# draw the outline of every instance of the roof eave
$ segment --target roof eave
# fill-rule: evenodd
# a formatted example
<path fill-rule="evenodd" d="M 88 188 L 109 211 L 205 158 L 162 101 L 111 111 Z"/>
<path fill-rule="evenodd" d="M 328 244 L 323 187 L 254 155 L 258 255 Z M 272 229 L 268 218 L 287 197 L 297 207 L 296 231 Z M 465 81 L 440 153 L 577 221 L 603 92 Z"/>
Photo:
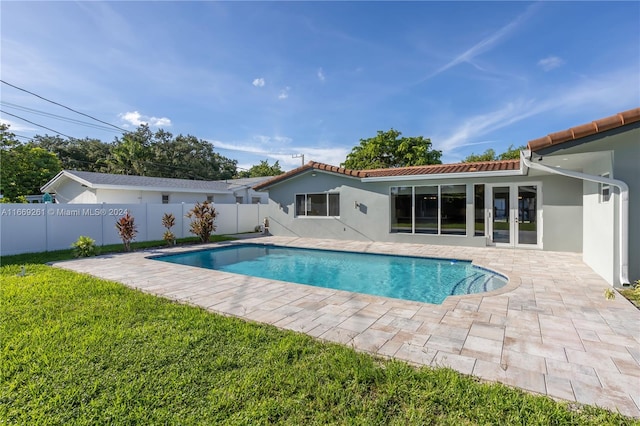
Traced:
<path fill-rule="evenodd" d="M 252 187 L 252 189 L 259 192 L 268 190 L 270 188 L 276 186 L 289 180 L 289 179 L 296 178 L 305 174 L 312 174 L 319 173 L 332 175 L 341 177 L 345 178 L 360 179 L 359 177 L 355 176 L 334 171 L 321 169 L 316 167 L 307 167 L 294 174 L 292 174 L 281 179 L 271 182 L 273 183 L 266 182 L 266 185 L 264 184 L 257 185 Z"/>
<path fill-rule="evenodd" d="M 160 187 L 135 186 L 127 185 L 94 184 L 90 187 L 97 189 L 116 190 L 147 191 L 160 192 L 185 193 L 196 193 L 219 194 L 229 194 L 233 191 L 217 189 L 193 188 Z"/>
<path fill-rule="evenodd" d="M 588 137 L 608 132 L 629 125 L 640 122 L 640 108 L 634 108 L 617 114 L 567 129 L 562 131 L 551 133 L 538 139 L 530 140 L 527 144 L 528 150 L 535 152 L 541 151 L 553 146 L 554 147 L 570 142 L 588 141 Z"/>
<path fill-rule="evenodd" d="M 81 178 L 66 170 L 61 170 L 57 175 L 44 185 L 40 188 L 41 192 L 51 192 L 50 189 L 53 189 L 53 192 L 55 192 L 63 178 L 67 178 L 71 180 L 75 181 L 87 187 L 92 188 L 94 187 L 92 183 Z"/>

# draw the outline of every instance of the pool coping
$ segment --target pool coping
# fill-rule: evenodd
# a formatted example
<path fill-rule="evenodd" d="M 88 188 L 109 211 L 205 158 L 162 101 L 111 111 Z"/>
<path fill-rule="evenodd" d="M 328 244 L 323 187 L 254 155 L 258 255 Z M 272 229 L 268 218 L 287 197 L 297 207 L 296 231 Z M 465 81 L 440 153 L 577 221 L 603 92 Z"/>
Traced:
<path fill-rule="evenodd" d="M 607 301 L 602 294 L 608 284 L 583 263 L 580 254 L 496 248 L 481 248 L 279 237 L 262 237 L 247 240 L 201 245 L 198 250 L 236 243 L 255 242 L 297 247 L 325 248 L 335 250 L 419 255 L 427 257 L 463 259 L 509 277 L 506 287 L 485 293 L 449 297 L 440 305 L 381 297 L 252 277 L 152 260 L 149 256 L 193 251 L 195 247 L 173 247 L 52 263 L 56 266 L 116 281 L 144 292 L 202 307 L 210 311 L 304 333 L 323 340 L 350 345 L 356 350 L 406 361 L 415 365 L 445 366 L 488 381 L 498 382 L 557 399 L 602 406 L 633 417 L 640 417 L 640 311 L 622 297 Z"/>
<path fill-rule="evenodd" d="M 218 243 L 212 246 L 183 251 L 160 254 L 153 254 L 146 257 L 148 259 L 157 260 L 163 257 L 168 257 L 180 254 L 202 252 L 224 247 L 245 245 L 256 246 L 268 246 L 284 248 L 288 247 L 321 251 L 340 252 L 358 254 L 370 254 L 394 257 L 407 257 L 425 259 L 430 259 L 442 261 L 467 262 L 474 266 L 490 273 L 498 275 L 506 280 L 505 285 L 497 289 L 478 293 L 473 293 L 457 295 L 449 295 L 440 303 L 435 303 L 396 298 L 389 296 L 376 295 L 367 293 L 356 293 L 359 294 L 409 302 L 413 302 L 440 305 L 450 298 L 468 298 L 472 296 L 482 296 L 497 295 L 515 289 L 519 284 L 517 279 L 511 279 L 507 274 L 483 265 L 475 263 L 472 259 L 467 259 L 448 257 L 433 257 L 405 254 L 389 253 L 373 251 L 361 252 L 337 248 L 330 249 L 291 245 L 281 245 L 273 243 L 267 243 L 259 241 L 235 240 Z M 326 288 L 330 290 L 344 291 L 350 293 L 355 293 L 348 290 L 335 289 L 331 287 L 322 287 L 304 283 L 292 282 L 270 278 L 262 278 L 257 276 L 247 275 L 245 276 L 264 279 L 298 285 L 303 285 L 320 288 Z M 244 275 L 230 272 L 225 272 L 234 275 Z M 187 265 L 183 265 L 197 268 L 199 266 Z M 220 273 L 225 271 L 216 270 Z"/>

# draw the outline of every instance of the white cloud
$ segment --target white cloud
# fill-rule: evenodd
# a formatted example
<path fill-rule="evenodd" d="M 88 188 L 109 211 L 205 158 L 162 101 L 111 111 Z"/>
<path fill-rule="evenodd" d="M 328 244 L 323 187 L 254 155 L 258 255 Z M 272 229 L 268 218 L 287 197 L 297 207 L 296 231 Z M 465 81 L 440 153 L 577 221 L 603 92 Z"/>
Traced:
<path fill-rule="evenodd" d="M 283 170 L 287 171 L 299 167 L 302 163 L 302 158 L 292 156 L 295 155 L 305 154 L 304 163 L 311 161 L 315 161 L 337 166 L 345 160 L 351 149 L 341 148 L 312 148 L 304 146 L 288 146 L 287 144 L 292 141 L 289 137 L 277 136 L 272 137 L 261 135 L 253 137 L 253 142 L 239 143 L 228 143 L 220 141 L 209 141 L 214 145 L 214 149 L 226 150 L 231 151 L 226 156 L 236 158 L 240 153 L 251 154 L 261 157 L 263 159 L 267 158 L 271 160 L 278 161 Z M 245 159 L 240 167 L 246 167 L 248 160 Z M 257 161 L 252 164 L 258 164 Z"/>
<path fill-rule="evenodd" d="M 252 138 L 256 141 L 261 144 L 271 144 L 269 145 L 278 144 L 289 144 L 292 140 L 291 138 L 284 136 L 277 136 L 256 135 Z"/>
<path fill-rule="evenodd" d="M 325 76 L 322 68 L 320 68 L 317 72 L 317 76 L 320 81 L 324 82 L 325 80 Z"/>
<path fill-rule="evenodd" d="M 461 63 L 465 62 L 470 63 L 477 56 L 490 50 L 511 33 L 524 21 L 529 17 L 537 6 L 535 3 L 533 5 L 529 6 L 525 12 L 509 23 L 494 33 L 479 42 L 461 54 L 456 57 L 427 77 L 427 79 L 439 74 Z"/>
<path fill-rule="evenodd" d="M 118 114 L 120 118 L 130 125 L 137 126 L 144 124 L 146 124 L 152 127 L 167 127 L 172 125 L 170 118 L 162 117 L 161 118 L 150 116 L 145 116 L 136 111 Z"/>
<path fill-rule="evenodd" d="M 257 78 L 253 80 L 252 84 L 256 87 L 264 87 L 266 83 L 264 78 Z"/>
<path fill-rule="evenodd" d="M 484 135 L 535 114 L 534 101 L 525 101 L 508 103 L 500 109 L 483 114 L 470 117 L 465 120 L 448 136 L 438 141 L 434 141 L 435 148 L 445 151 L 451 151 L 461 147 L 470 145 L 473 138 L 477 138 Z"/>
<path fill-rule="evenodd" d="M 13 133 L 18 132 L 37 132 L 39 128 L 29 127 L 28 125 L 24 125 L 13 121 L 1 118 L 0 119 L 0 123 L 4 124 L 9 126 L 9 132 Z"/>
<path fill-rule="evenodd" d="M 541 67 L 544 71 L 549 71 L 555 68 L 559 67 L 564 64 L 564 62 L 561 58 L 554 56 L 549 56 L 538 61 L 537 65 Z"/>
<path fill-rule="evenodd" d="M 278 94 L 278 99 L 283 100 L 288 98 L 289 96 L 290 87 L 286 87 L 285 89 L 281 90 L 279 96 Z"/>
<path fill-rule="evenodd" d="M 622 69 L 615 72 L 581 80 L 569 87 L 565 86 L 557 90 L 550 89 L 546 98 L 535 98 L 516 100 L 506 103 L 498 109 L 485 113 L 469 117 L 460 124 L 447 136 L 440 138 L 433 138 L 435 148 L 448 152 L 473 143 L 475 139 L 533 116 L 548 113 L 567 111 L 608 111 L 613 112 L 637 105 L 639 90 L 629 90 L 629 87 L 637 87 L 638 76 L 629 70 Z M 529 140 L 544 135 L 522 135 L 522 141 L 515 141 L 516 145 L 525 143 Z M 549 129 L 550 132 L 558 129 Z M 597 114 L 592 118 L 598 118 Z"/>

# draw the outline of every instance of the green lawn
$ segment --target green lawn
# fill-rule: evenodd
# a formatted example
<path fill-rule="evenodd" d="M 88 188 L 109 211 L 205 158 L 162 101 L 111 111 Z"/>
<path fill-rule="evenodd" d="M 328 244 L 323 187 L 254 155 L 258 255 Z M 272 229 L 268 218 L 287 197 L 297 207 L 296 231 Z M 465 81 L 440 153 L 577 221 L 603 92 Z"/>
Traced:
<path fill-rule="evenodd" d="M 35 256 L 30 264 L 27 257 L 20 259 L 26 264 L 26 275 L 21 277 L 21 262 L 2 261 L 0 295 L 0 329 L 2 357 L 0 361 L 0 424 L 34 425 L 157 424 L 363 424 L 452 424 L 515 424 L 519 425 L 578 424 L 610 425 L 633 424 L 629 418 L 589 406 L 569 410 L 568 405 L 496 384 L 486 384 L 448 369 L 413 368 L 401 362 L 378 359 L 345 346 L 323 343 L 304 335 L 223 316 L 142 293 L 115 283 L 39 264 L 41 257 Z"/>
<path fill-rule="evenodd" d="M 622 295 L 633 303 L 637 307 L 640 309 L 640 284 L 639 279 L 632 288 L 627 288 L 619 290 Z"/>
<path fill-rule="evenodd" d="M 47 252 L 27 253 L 18 255 L 4 256 L 0 257 L 0 266 L 5 265 L 15 264 L 34 263 L 38 264 L 62 260 L 70 259 L 74 257 L 74 253 L 72 249 L 67 249 Z M 158 241 L 131 242 L 131 250 L 138 250 L 159 247 L 166 247 L 166 242 L 163 240 L 156 240 Z M 115 253 L 124 251 L 123 244 L 112 244 L 114 245 L 97 246 L 98 254 Z M 192 244 L 199 242 L 199 237 L 187 237 L 175 240 L 177 245 Z M 224 235 L 211 235 L 209 241 L 216 242 L 232 240 L 235 238 Z"/>

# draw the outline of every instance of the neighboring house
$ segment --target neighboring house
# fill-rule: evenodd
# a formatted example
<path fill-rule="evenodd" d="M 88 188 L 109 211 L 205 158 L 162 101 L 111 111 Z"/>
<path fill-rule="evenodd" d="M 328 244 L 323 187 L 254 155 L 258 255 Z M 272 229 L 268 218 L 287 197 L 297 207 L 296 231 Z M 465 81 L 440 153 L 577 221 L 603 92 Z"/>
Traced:
<path fill-rule="evenodd" d="M 253 187 L 272 178 L 270 177 L 255 177 L 251 178 L 228 179 L 224 181 L 228 184 L 228 189 L 234 192 L 237 202 L 244 204 L 268 204 L 269 198 L 268 193 L 255 191 Z"/>
<path fill-rule="evenodd" d="M 60 203 L 83 203 L 87 204 L 98 203 L 118 203 L 122 204 L 137 203 L 190 203 L 206 201 L 223 204 L 262 202 L 267 203 L 268 195 L 256 193 L 251 186 L 270 178 L 256 178 L 248 182 L 243 179 L 220 181 L 208 181 L 121 175 L 80 171 L 63 170 L 40 189 L 44 193 L 55 194 L 55 202 Z"/>
<path fill-rule="evenodd" d="M 424 166 L 356 171 L 313 162 L 257 185 L 253 189 L 269 191 L 269 230 L 273 235 L 469 246 L 494 246 L 582 253 L 584 261 L 612 285 L 619 285 L 640 279 L 640 192 L 640 107 L 609 117 L 530 141 L 518 160 Z"/>
<path fill-rule="evenodd" d="M 39 194 L 37 195 L 27 195 L 25 196 L 26 202 L 31 204 L 46 203 L 50 203 L 55 202 L 54 198 L 50 195 L 48 198 L 46 194 Z"/>

